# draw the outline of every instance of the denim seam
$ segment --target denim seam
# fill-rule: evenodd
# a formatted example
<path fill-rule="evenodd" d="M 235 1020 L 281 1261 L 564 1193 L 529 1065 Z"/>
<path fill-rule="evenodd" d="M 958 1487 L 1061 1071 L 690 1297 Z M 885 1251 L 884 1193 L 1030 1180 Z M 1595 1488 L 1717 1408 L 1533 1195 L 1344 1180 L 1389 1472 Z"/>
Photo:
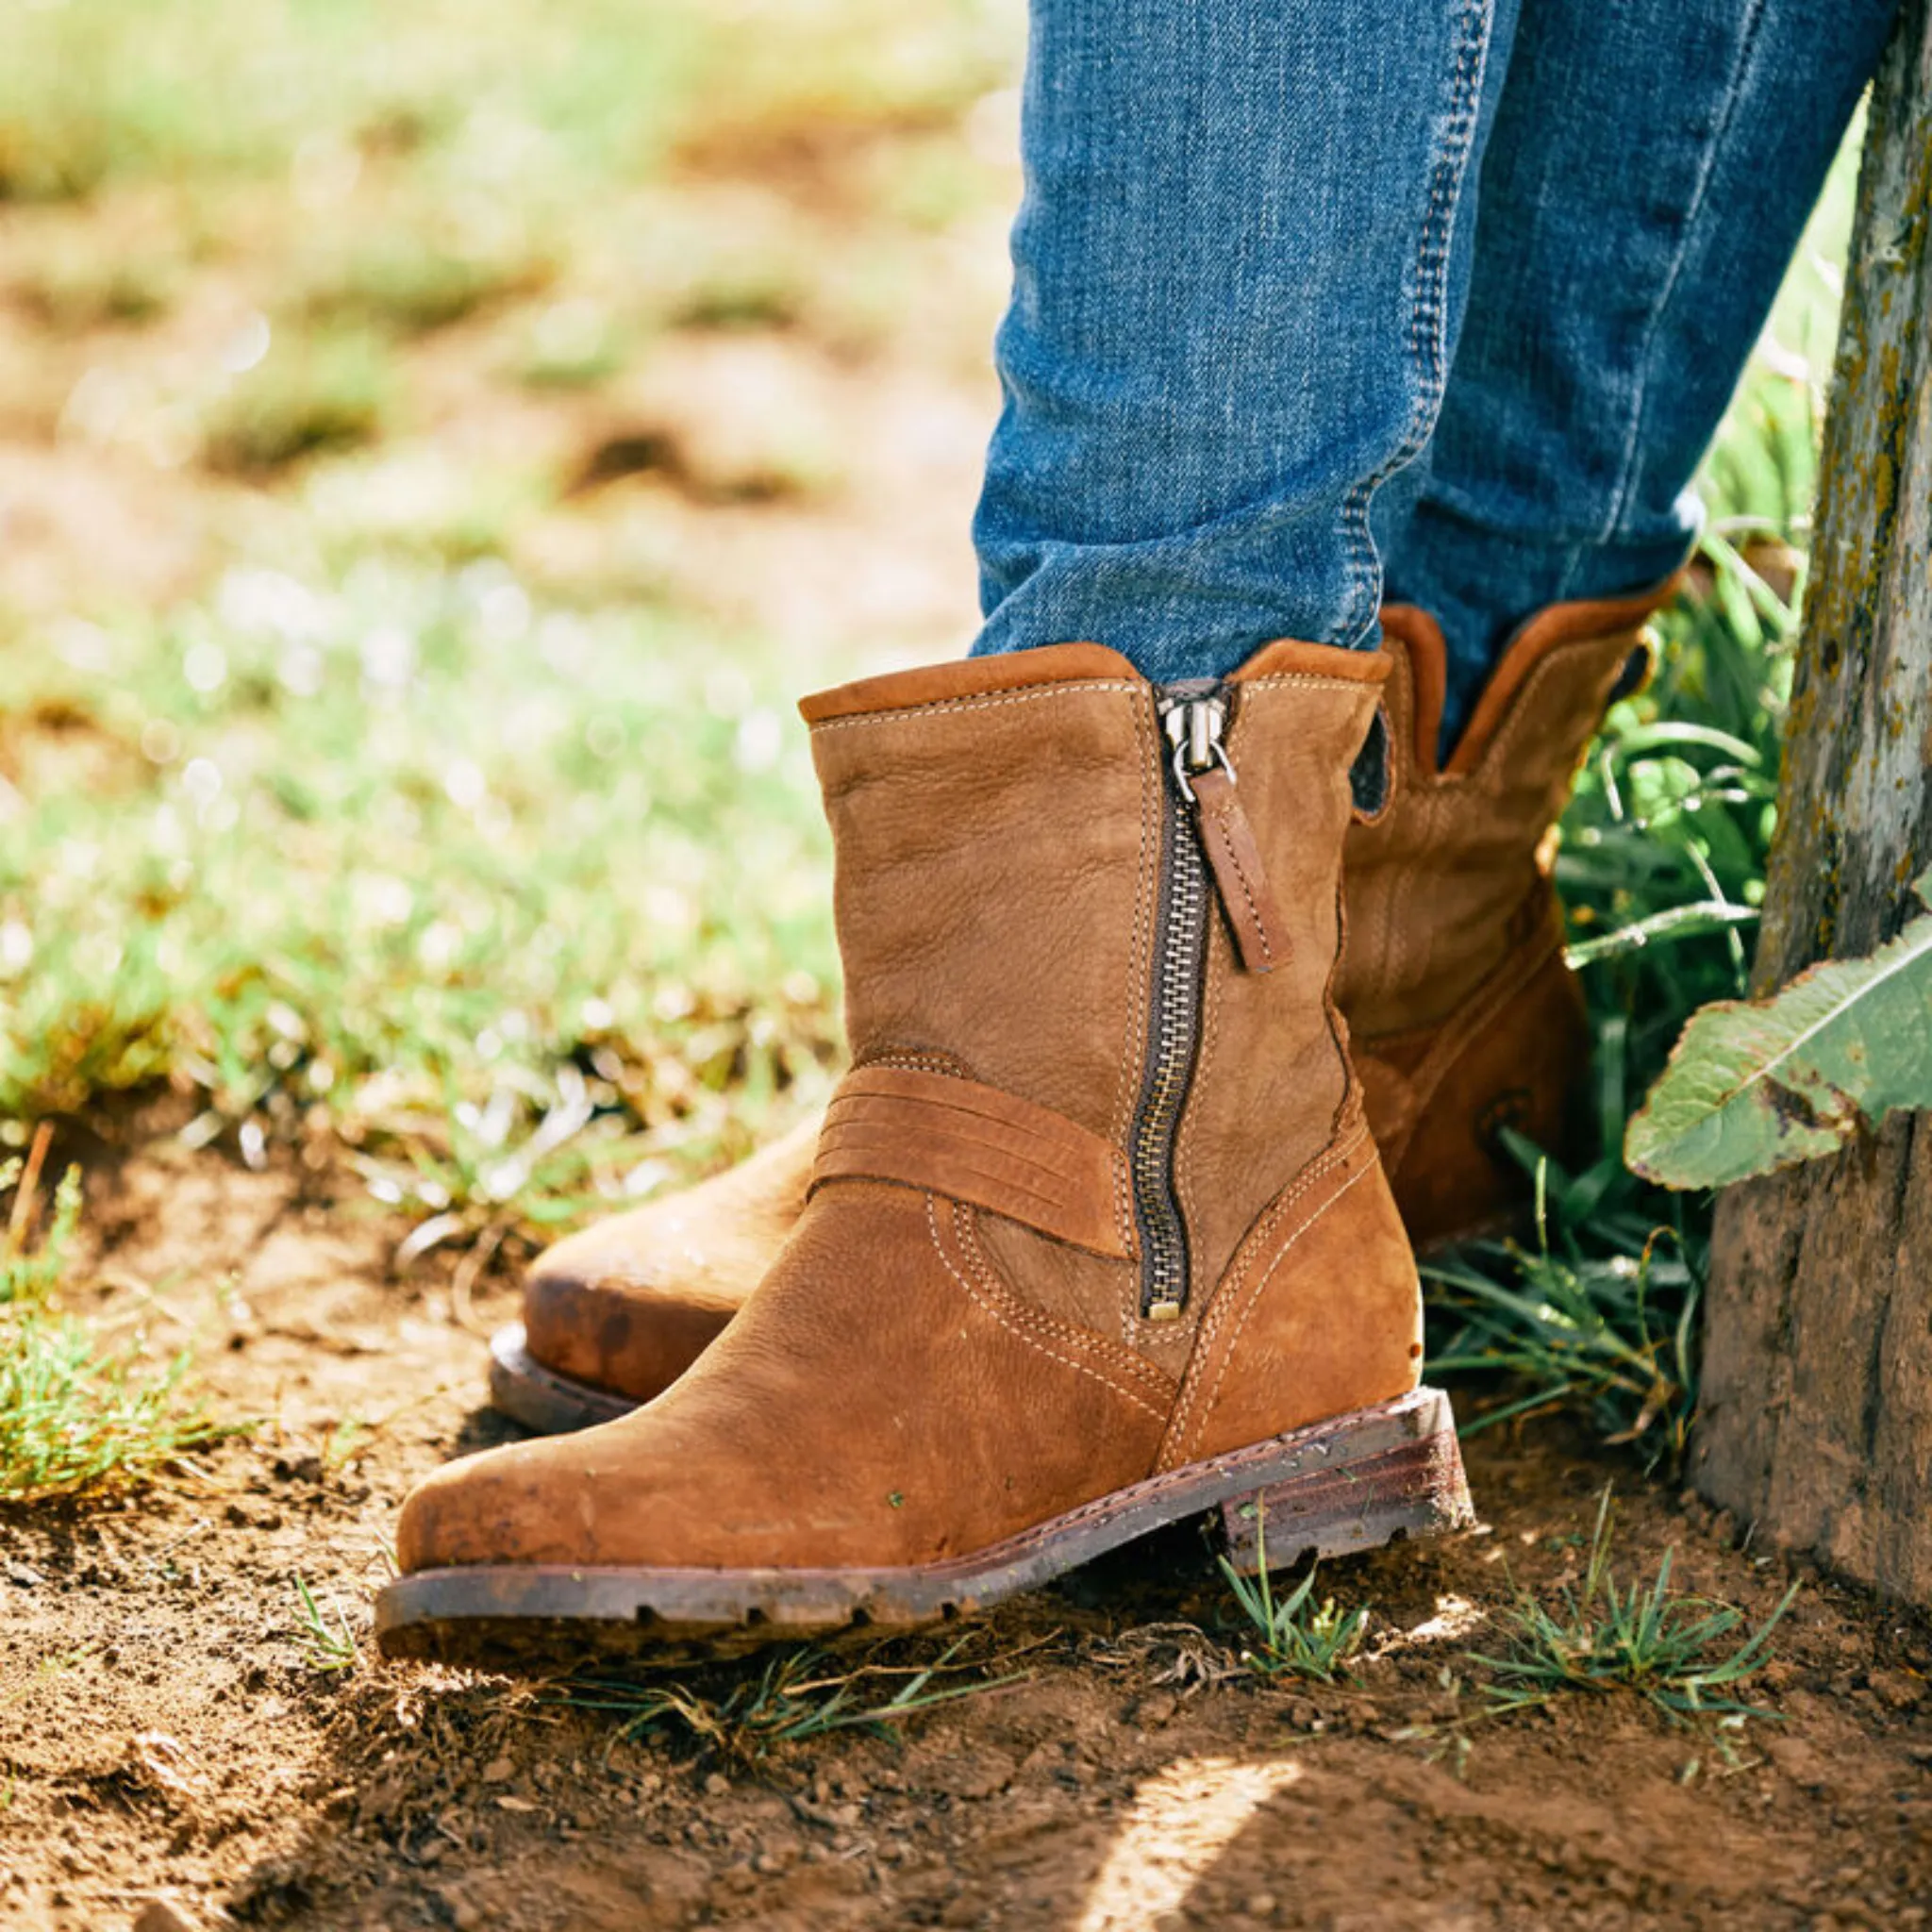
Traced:
<path fill-rule="evenodd" d="M 1432 432 L 1446 384 L 1447 277 L 1454 219 L 1479 115 L 1484 67 L 1493 15 L 1491 0 L 1462 0 L 1457 28 L 1458 39 L 1450 83 L 1447 130 L 1437 154 L 1428 204 L 1417 246 L 1415 294 L 1408 324 L 1409 358 L 1422 375 L 1402 440 L 1388 458 L 1350 491 L 1341 509 L 1351 587 L 1351 614 L 1343 629 L 1343 641 L 1368 634 L 1378 600 L 1379 558 L 1370 526 L 1369 508 L 1380 485 L 1421 454 Z"/>
<path fill-rule="evenodd" d="M 1744 79 L 1756 54 L 1765 9 L 1765 0 L 1750 0 L 1737 53 L 1726 81 L 1722 119 L 1704 149 L 1698 176 L 1681 221 L 1678 244 L 1647 318 L 1635 364 L 1637 385 L 1618 481 L 1611 497 L 1609 512 L 1594 540 L 1602 544 L 1613 543 L 1633 492 L 1651 395 L 1648 369 L 1657 336 L 1680 282 L 1699 219 L 1708 200 L 1718 155 L 1732 125 L 1744 87 Z"/>

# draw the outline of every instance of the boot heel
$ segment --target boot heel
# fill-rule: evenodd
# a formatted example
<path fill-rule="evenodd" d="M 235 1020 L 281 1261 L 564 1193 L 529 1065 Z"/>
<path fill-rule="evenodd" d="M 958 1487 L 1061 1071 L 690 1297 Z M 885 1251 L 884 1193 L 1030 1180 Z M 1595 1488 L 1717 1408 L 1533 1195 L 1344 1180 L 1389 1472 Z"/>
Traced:
<path fill-rule="evenodd" d="M 1400 1540 L 1416 1540 L 1469 1527 L 1475 1522 L 1448 1398 L 1440 1391 L 1420 1388 L 1407 1396 L 1307 1431 L 1306 1468 L 1221 1505 L 1221 1535 L 1230 1562 L 1246 1574 L 1267 1569 L 1281 1570 L 1307 1554 L 1321 1557 L 1368 1551 Z"/>

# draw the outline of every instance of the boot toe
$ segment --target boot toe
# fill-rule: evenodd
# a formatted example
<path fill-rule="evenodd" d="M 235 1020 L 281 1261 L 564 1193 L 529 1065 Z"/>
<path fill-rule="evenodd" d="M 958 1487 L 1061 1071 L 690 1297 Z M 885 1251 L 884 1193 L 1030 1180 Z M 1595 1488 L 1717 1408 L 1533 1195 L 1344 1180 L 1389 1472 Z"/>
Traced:
<path fill-rule="evenodd" d="M 557 1242 L 539 1257 L 526 1282 L 524 1311 L 525 1345 L 539 1363 L 555 1373 L 642 1403 L 674 1382 L 721 1332 L 766 1273 L 804 1208 L 819 1122 L 814 1115 L 741 1164 L 688 1190 L 607 1219 Z"/>
<path fill-rule="evenodd" d="M 478 1565 L 566 1563 L 587 1561 L 589 1487 L 580 1465 L 555 1452 L 573 1441 L 572 1438 L 509 1445 L 447 1464 L 417 1486 L 405 1502 L 397 1528 L 396 1557 L 402 1573 Z"/>
<path fill-rule="evenodd" d="M 558 1374 L 642 1402 L 668 1387 L 718 1335 L 735 1313 L 741 1297 L 710 1287 L 706 1257 L 700 1248 L 626 1247 L 594 1227 L 558 1244 L 540 1258 L 526 1281 L 523 1310 L 526 1348 L 540 1363 Z"/>

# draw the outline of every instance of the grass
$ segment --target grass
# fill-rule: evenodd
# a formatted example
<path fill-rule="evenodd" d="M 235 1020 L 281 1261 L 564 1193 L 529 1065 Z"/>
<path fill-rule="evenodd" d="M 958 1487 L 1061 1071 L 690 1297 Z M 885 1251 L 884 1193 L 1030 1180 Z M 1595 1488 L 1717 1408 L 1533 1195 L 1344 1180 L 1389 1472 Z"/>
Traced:
<path fill-rule="evenodd" d="M 1492 1673 L 1487 1694 L 1498 1714 L 1538 1707 L 1565 1692 L 1632 1692 L 1673 1718 L 1764 1715 L 1733 1693 L 1769 1660 L 1771 1636 L 1798 1591 L 1795 1582 L 1765 1622 L 1747 1632 L 1745 1615 L 1732 1607 L 1677 1591 L 1670 1583 L 1674 1551 L 1667 1551 L 1652 1582 L 1618 1587 L 1610 1564 L 1612 1494 L 1607 1485 L 1601 1497 L 1582 1586 L 1562 1588 L 1552 1607 L 1523 1591 L 1503 1624 L 1509 1643 L 1502 1655 L 1471 1657 Z"/>
<path fill-rule="evenodd" d="M 0 1500 L 39 1502 L 57 1496 L 125 1488 L 179 1462 L 190 1452 L 233 1431 L 234 1424 L 218 1424 L 186 1395 L 190 1362 L 185 1353 L 157 1370 L 139 1342 L 106 1348 L 86 1322 L 31 1309 L 0 1316 Z"/>
<path fill-rule="evenodd" d="M 129 606 L 76 591 L 58 619 L 0 619 L 0 1155 L 23 1148 L 35 1122 L 165 1093 L 190 1145 L 249 1160 L 304 1158 L 457 1241 L 549 1229 L 748 1150 L 774 1108 L 822 1091 L 838 1037 L 824 837 L 794 699 L 804 678 L 752 639 L 667 607 L 616 532 L 588 562 L 527 572 L 505 554 L 559 505 L 573 459 L 523 435 L 476 439 L 492 413 L 586 401 L 667 329 L 785 328 L 806 354 L 842 355 L 855 286 L 911 286 L 926 229 L 896 206 L 894 157 L 939 141 L 1013 65 L 1013 23 L 978 0 L 949 0 L 911 23 L 878 0 L 637 10 L 609 0 L 311 8 L 291 0 L 69 0 L 24 14 L 0 77 L 0 196 L 23 205 L 0 247 L 0 284 L 42 291 L 19 405 L 58 411 L 71 445 L 162 463 L 175 502 L 217 490 L 223 560 L 190 594 Z M 736 506 L 824 486 L 824 452 L 785 443 L 697 490 Z M 167 236 L 166 318 L 119 267 Z M 95 339 L 142 312 L 158 347 Z"/>
<path fill-rule="evenodd" d="M 606 1673 L 585 1674 L 556 1686 L 551 1694 L 575 1707 L 602 1711 L 619 1718 L 618 1739 L 649 1733 L 678 1737 L 710 1756 L 743 1766 L 758 1763 L 782 1748 L 854 1728 L 880 1734 L 919 1712 L 1024 1681 L 1026 1673 L 989 1674 L 998 1666 L 959 1657 L 970 1640 L 959 1638 L 930 1660 L 908 1663 L 878 1659 L 844 1664 L 810 1646 L 780 1649 L 758 1663 L 634 1677 Z"/>
<path fill-rule="evenodd" d="M 801 124 L 852 140 L 929 124 L 982 92 L 1008 49 L 1003 20 L 973 0 L 952 0 L 912 23 L 884 0 L 754 1 L 725 10 L 682 0 L 643 11 L 616 0 L 572 0 L 562 8 L 513 0 L 415 0 L 406 8 L 345 0 L 320 7 L 294 0 L 71 0 L 14 10 L 0 84 L 0 200 L 61 203 L 147 178 L 271 177 L 315 138 L 346 138 L 374 155 L 423 156 L 448 168 L 539 162 L 576 186 L 659 168 L 683 150 L 708 157 L 796 139 Z"/>
<path fill-rule="evenodd" d="M 231 476 L 261 478 L 311 457 L 361 449 L 380 440 L 393 409 L 393 375 L 379 341 L 369 331 L 323 331 L 273 345 L 258 367 L 242 375 L 208 409 L 203 420 L 201 455 L 209 469 Z"/>
<path fill-rule="evenodd" d="M 57 1186 L 48 1224 L 38 1243 L 30 1245 L 29 1237 L 45 1158 L 52 1140 L 51 1129 L 44 1125 L 35 1134 L 28 1158 L 0 1161 L 0 1197 L 10 1192 L 13 1196 L 0 1250 L 0 1305 L 43 1303 L 62 1277 L 81 1211 L 81 1179 L 78 1168 L 67 1168 Z"/>
<path fill-rule="evenodd" d="M 104 258 L 89 248 L 31 264 L 13 281 L 13 291 L 33 318 L 45 328 L 70 334 L 93 329 L 136 327 L 154 323 L 166 315 L 175 303 L 181 278 L 180 265 L 161 258 L 136 256 L 116 252 Z"/>
<path fill-rule="evenodd" d="M 490 308 L 541 291 L 553 277 L 554 267 L 538 254 L 508 248 L 463 249 L 431 234 L 403 233 L 361 243 L 312 288 L 305 303 L 309 316 L 330 326 L 378 330 L 406 337 L 425 335 L 471 318 Z"/>
<path fill-rule="evenodd" d="M 46 1228 L 37 1242 L 31 1240 L 38 1183 L 51 1135 L 42 1128 L 25 1159 L 0 1163 L 0 1198 L 12 1194 L 0 1257 L 0 1500 L 38 1502 L 56 1496 L 130 1486 L 232 1429 L 215 1424 L 186 1394 L 187 1355 L 156 1367 L 139 1338 L 121 1346 L 103 1345 L 87 1322 L 57 1313 L 49 1305 L 66 1274 L 81 1210 L 80 1177 L 72 1168 L 58 1184 Z"/>
<path fill-rule="evenodd" d="M 171 621 L 86 634 L 87 668 L 0 658 L 0 680 L 58 690 L 102 748 L 110 782 L 34 799 L 0 858 L 0 923 L 31 937 L 0 994 L 0 1122 L 81 1109 L 167 1078 L 192 1109 L 190 1143 L 308 1153 L 357 1171 L 376 1199 L 478 1229 L 509 1217 L 541 1227 L 586 1205 L 663 1183 L 682 1161 L 743 1150 L 762 1108 L 794 1086 L 822 1086 L 834 1040 L 824 856 L 802 737 L 742 672 L 715 665 L 661 616 L 544 608 L 500 564 L 450 572 L 365 563 L 335 583 L 242 570 Z"/>
<path fill-rule="evenodd" d="M 1312 1566 L 1286 1596 L 1276 1599 L 1266 1565 L 1265 1536 L 1258 1545 L 1261 1568 L 1252 1578 L 1236 1569 L 1224 1556 L 1218 1560 L 1239 1607 L 1253 1629 L 1257 1642 L 1240 1652 L 1242 1664 L 1257 1675 L 1307 1677 L 1331 1684 L 1359 1649 L 1371 1616 L 1366 1605 L 1343 1612 L 1332 1597 L 1315 1600 L 1316 1567 Z"/>
<path fill-rule="evenodd" d="M 1507 1374 L 1517 1391 L 1464 1424 L 1465 1434 L 1557 1403 L 1580 1408 L 1611 1442 L 1635 1444 L 1650 1465 L 1681 1465 L 1695 1399 L 1697 1319 L 1703 1285 L 1703 1216 L 1676 1200 L 1605 1202 L 1605 1193 L 1635 1194 L 1621 1185 L 1622 1164 L 1609 1158 L 1581 1178 L 1572 1178 L 1533 1150 L 1524 1150 L 1537 1175 L 1536 1244 L 1490 1243 L 1425 1268 L 1438 1315 L 1456 1321 L 1452 1341 L 1432 1357 L 1431 1373 Z"/>
<path fill-rule="evenodd" d="M 559 301 L 541 310 L 529 323 L 515 368 L 521 383 L 535 390 L 571 390 L 594 388 L 617 374 L 626 360 L 624 340 L 607 306 L 584 296 Z"/>
<path fill-rule="evenodd" d="M 763 261 L 719 264 L 688 291 L 673 310 L 672 319 L 680 325 L 702 330 L 765 329 L 789 327 L 799 320 L 801 298 L 794 279 L 784 264 Z"/>
<path fill-rule="evenodd" d="M 270 485 L 291 467 L 430 432 L 462 443 L 466 467 L 480 459 L 466 432 L 477 415 L 515 409 L 519 391 L 592 389 L 617 371 L 631 335 L 721 327 L 792 329 L 826 356 L 877 344 L 922 288 L 946 223 L 907 201 L 906 183 L 940 172 L 954 185 L 950 215 L 974 211 L 998 175 L 958 135 L 975 104 L 1012 76 L 1018 22 L 997 0 L 945 0 L 911 20 L 883 0 L 755 0 L 724 9 L 681 0 L 641 12 L 616 0 L 409 0 L 402 7 L 279 0 L 62 0 L 13 9 L 0 80 L 0 206 L 16 205 L 0 250 L 0 288 L 38 322 L 29 357 L 0 367 L 0 407 L 82 441 L 134 449 L 169 469 L 198 453 L 217 475 Z M 454 395 L 428 345 L 458 323 L 492 349 L 496 381 Z M 508 437 L 480 458 L 510 486 L 544 480 L 551 456 Z M 270 352 L 235 372 L 233 340 L 245 305 L 274 324 Z M 945 335 L 977 370 L 986 328 L 971 315 Z M 622 329 L 582 326 L 591 310 L 624 318 Z"/>
<path fill-rule="evenodd" d="M 298 1574 L 294 1580 L 297 1602 L 297 1618 L 292 1634 L 308 1667 L 318 1674 L 332 1674 L 355 1668 L 358 1655 L 356 1636 L 340 1603 L 331 1596 L 325 1608 L 319 1603 L 306 1579 Z"/>

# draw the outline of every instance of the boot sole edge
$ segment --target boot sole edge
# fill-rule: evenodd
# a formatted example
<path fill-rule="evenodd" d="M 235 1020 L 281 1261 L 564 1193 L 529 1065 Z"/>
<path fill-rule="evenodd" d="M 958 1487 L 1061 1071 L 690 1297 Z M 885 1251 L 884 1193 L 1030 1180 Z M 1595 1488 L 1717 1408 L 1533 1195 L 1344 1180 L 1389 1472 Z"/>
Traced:
<path fill-rule="evenodd" d="M 560 1374 L 541 1362 L 528 1349 L 525 1324 L 512 1322 L 491 1335 L 489 1344 L 489 1385 L 491 1407 L 540 1436 L 572 1433 L 626 1415 L 640 1405 L 636 1400 Z"/>
<path fill-rule="evenodd" d="M 885 1569 L 657 1569 L 546 1565 L 490 1565 L 424 1571 L 391 1583 L 377 1598 L 375 1627 L 382 1655 L 506 1671 L 553 1670 L 574 1658 L 690 1649 L 718 1657 L 779 1641 L 908 1629 L 956 1621 L 1045 1583 L 1108 1551 L 1187 1517 L 1217 1513 L 1219 1531 L 1237 1569 L 1283 1568 L 1304 1556 L 1337 1557 L 1467 1528 L 1474 1523 L 1447 1395 L 1424 1387 L 1406 1395 L 1137 1482 L 966 1557 L 929 1565 Z"/>

